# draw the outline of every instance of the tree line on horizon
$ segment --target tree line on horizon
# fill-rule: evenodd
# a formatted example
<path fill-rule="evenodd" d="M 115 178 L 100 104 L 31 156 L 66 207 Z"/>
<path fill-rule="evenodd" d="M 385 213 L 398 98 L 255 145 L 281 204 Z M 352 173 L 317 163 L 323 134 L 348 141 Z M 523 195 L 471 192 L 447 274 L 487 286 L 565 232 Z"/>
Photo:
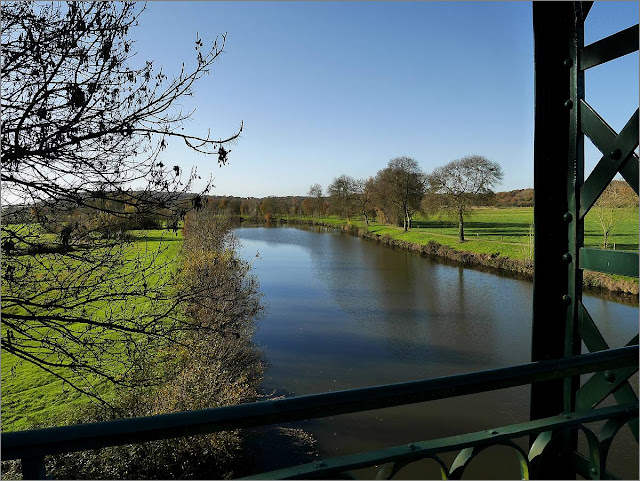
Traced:
<path fill-rule="evenodd" d="M 501 166 L 480 155 L 471 155 L 450 162 L 428 174 L 422 171 L 417 161 L 410 157 L 399 157 L 391 159 L 387 166 L 368 178 L 356 179 L 345 174 L 338 176 L 327 186 L 326 192 L 319 183 L 311 185 L 306 196 L 298 196 L 254 198 L 222 197 L 209 199 L 210 207 L 222 214 L 262 217 L 268 221 L 277 216 L 290 215 L 315 216 L 337 215 L 349 220 L 357 216 L 368 226 L 372 218 L 381 223 L 400 225 L 408 232 L 416 212 L 430 213 L 437 210 L 448 213 L 459 222 L 459 239 L 464 242 L 464 222 L 472 206 L 495 204 L 495 194 L 492 188 L 500 182 L 503 175 Z"/>
<path fill-rule="evenodd" d="M 269 221 L 275 218 L 287 216 L 305 216 L 320 217 L 336 215 L 350 220 L 355 217 L 361 218 L 367 227 L 371 219 L 384 223 L 398 225 L 409 231 L 414 214 L 419 212 L 425 215 L 443 213 L 459 222 L 459 239 L 464 240 L 464 221 L 472 212 L 472 207 L 534 207 L 534 188 L 498 192 L 475 185 L 476 191 L 472 190 L 474 179 L 467 179 L 466 191 L 459 186 L 457 191 L 452 186 L 442 187 L 445 181 L 462 183 L 465 178 L 462 165 L 463 160 L 472 166 L 478 159 L 465 158 L 453 161 L 428 175 L 421 172 L 414 160 L 406 157 L 394 159 L 374 177 L 356 179 L 344 174 L 334 178 L 325 191 L 319 183 L 312 184 L 306 196 L 273 196 L 263 197 L 207 196 L 207 206 L 219 215 L 241 216 Z M 638 207 L 638 197 L 625 181 L 613 180 L 593 207 L 593 215 L 603 231 L 603 248 L 609 248 L 609 239 L 618 215 L 618 209 Z"/>

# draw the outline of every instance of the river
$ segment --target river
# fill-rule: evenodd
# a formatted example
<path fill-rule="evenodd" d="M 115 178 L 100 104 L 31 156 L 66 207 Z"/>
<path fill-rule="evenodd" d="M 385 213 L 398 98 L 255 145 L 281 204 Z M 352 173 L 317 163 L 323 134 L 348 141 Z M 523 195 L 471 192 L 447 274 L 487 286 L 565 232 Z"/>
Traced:
<path fill-rule="evenodd" d="M 264 349 L 268 363 L 264 388 L 285 395 L 301 395 L 443 376 L 530 362 L 532 287 L 531 282 L 443 263 L 321 227 L 273 227 L 242 227 L 234 230 L 241 243 L 241 254 L 252 262 L 268 309 L 260 322 L 254 340 Z M 320 459 L 497 427 L 529 420 L 529 387 L 519 387 L 464 397 L 308 421 L 298 424 L 316 437 Z M 638 308 L 585 295 L 584 303 L 610 346 L 622 346 L 638 332 Z M 482 453 L 467 469 L 465 478 L 516 479 L 520 476 L 516 456 L 506 447 L 493 447 Z M 638 480 L 638 448 L 627 427 L 615 439 L 610 460 L 617 475 Z M 439 479 L 439 473 L 434 461 L 424 461 L 404 468 L 396 478 Z M 359 478 L 375 478 L 376 469 L 351 472 Z M 442 457 L 450 463 L 456 453 Z"/>

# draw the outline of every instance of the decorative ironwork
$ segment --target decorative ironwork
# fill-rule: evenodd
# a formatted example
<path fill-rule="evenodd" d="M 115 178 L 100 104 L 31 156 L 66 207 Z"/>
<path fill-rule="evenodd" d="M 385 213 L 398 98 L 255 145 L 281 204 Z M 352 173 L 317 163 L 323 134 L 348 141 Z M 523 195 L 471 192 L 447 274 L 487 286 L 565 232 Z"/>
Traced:
<path fill-rule="evenodd" d="M 44 457 L 53 454 L 78 451 L 235 429 L 310 419 L 454 397 L 596 372 L 636 366 L 640 348 L 636 345 L 556 360 L 552 360 L 432 379 L 318 394 L 202 410 L 85 424 L 6 433 L 2 433 L 2 459 L 23 459 L 23 474 L 26 479 L 41 479 L 44 474 Z M 519 432 L 512 426 L 499 429 L 493 440 L 501 440 L 510 433 Z M 486 439 L 463 436 L 467 443 L 459 448 L 470 447 Z M 552 424 L 532 424 L 549 430 Z M 588 416 L 597 416 L 614 411 L 605 410 Z M 361 453 L 362 459 L 368 459 L 369 453 Z M 571 420 L 564 419 L 562 426 Z M 521 435 L 526 435 L 530 431 L 523 431 Z"/>
<path fill-rule="evenodd" d="M 472 460 L 487 448 L 500 445 L 511 448 L 518 460 L 522 479 L 534 479 L 540 476 L 541 461 L 549 451 L 554 451 L 555 445 L 566 431 L 580 431 L 585 434 L 590 448 L 590 456 L 585 474 L 587 479 L 596 479 L 613 476 L 606 471 L 606 461 L 612 439 L 624 424 L 638 417 L 638 403 L 622 405 L 559 415 L 553 417 L 467 434 L 391 447 L 380 450 L 333 458 L 326 460 L 264 473 L 242 479 L 332 479 L 351 470 L 383 465 L 376 479 L 391 479 L 407 465 L 429 458 L 438 463 L 443 479 L 460 479 Z M 535 435 L 535 442 L 528 452 L 512 440 L 529 435 Z M 437 455 L 460 450 L 450 467 Z M 608 420 L 598 434 L 584 425 L 604 419 Z"/>

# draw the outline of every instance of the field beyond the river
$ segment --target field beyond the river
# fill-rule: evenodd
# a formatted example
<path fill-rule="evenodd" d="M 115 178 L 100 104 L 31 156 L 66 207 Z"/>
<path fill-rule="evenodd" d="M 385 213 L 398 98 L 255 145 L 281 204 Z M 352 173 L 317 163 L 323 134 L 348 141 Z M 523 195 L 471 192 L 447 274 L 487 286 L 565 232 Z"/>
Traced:
<path fill-rule="evenodd" d="M 415 246 L 426 246 L 432 243 L 445 247 L 444 252 L 440 249 L 436 255 L 455 259 L 468 254 L 475 255 L 474 265 L 483 265 L 520 273 L 531 277 L 534 245 L 533 207 L 480 207 L 474 209 L 464 224 L 465 242 L 459 242 L 457 222 L 442 214 L 425 216 L 419 214 L 414 217 L 411 229 L 405 233 L 402 226 L 389 225 L 370 221 L 365 237 L 390 240 L 392 244 L 413 245 L 412 250 L 416 250 Z M 638 208 L 618 208 L 615 214 L 615 220 L 609 236 L 609 249 L 638 251 L 638 235 L 639 229 Z M 635 278 L 585 271 L 585 285 L 589 288 L 602 289 L 625 296 L 624 301 L 637 303 L 638 282 Z M 295 223 L 310 223 L 363 232 L 365 225 L 362 216 L 353 216 L 349 219 L 333 216 L 322 217 L 300 216 L 281 216 L 280 221 Z M 603 248 L 603 232 L 595 212 L 589 212 L 585 219 L 585 247 Z"/>
<path fill-rule="evenodd" d="M 515 207 L 505 208 L 483 207 L 473 209 L 472 213 L 464 224 L 465 242 L 461 244 L 458 239 L 458 223 L 444 215 L 436 214 L 428 216 L 416 215 L 412 222 L 412 227 L 406 234 L 401 227 L 387 225 L 375 222 L 369 222 L 369 231 L 374 234 L 383 235 L 388 234 L 400 240 L 422 244 L 432 241 L 463 251 L 481 254 L 497 254 L 515 259 L 533 259 L 533 207 Z M 639 227 L 638 208 L 619 208 L 609 240 L 610 247 L 619 250 L 638 251 L 638 231 Z M 591 211 L 585 218 L 585 246 L 602 248 L 603 238 L 602 229 L 595 215 Z M 289 219 L 311 220 L 338 227 L 347 223 L 364 228 L 363 216 L 352 216 L 350 220 L 336 216 L 321 217 L 299 216 L 282 216 Z"/>

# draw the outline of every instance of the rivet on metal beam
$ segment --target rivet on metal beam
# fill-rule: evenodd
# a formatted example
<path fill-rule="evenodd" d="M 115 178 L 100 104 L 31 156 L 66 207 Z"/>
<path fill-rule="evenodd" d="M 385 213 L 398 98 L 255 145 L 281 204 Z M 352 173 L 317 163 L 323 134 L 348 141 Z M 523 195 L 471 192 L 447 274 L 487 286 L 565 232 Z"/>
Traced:
<path fill-rule="evenodd" d="M 597 469 L 595 467 L 591 467 L 593 468 L 590 468 L 590 472 L 593 474 L 597 474 Z"/>
<path fill-rule="evenodd" d="M 609 155 L 612 160 L 616 161 L 620 159 L 621 157 L 621 150 L 616 148 L 616 149 L 612 151 Z"/>
<path fill-rule="evenodd" d="M 316 468 L 320 468 L 325 467 L 327 466 L 325 462 L 321 461 L 319 463 L 318 461 L 315 465 Z"/>
<path fill-rule="evenodd" d="M 499 433 L 495 430 L 490 430 L 487 432 L 491 435 L 496 435 Z"/>
<path fill-rule="evenodd" d="M 573 106 L 573 101 L 570 99 L 569 99 L 564 102 L 564 107 L 569 110 L 571 110 Z"/>
<path fill-rule="evenodd" d="M 566 305 L 570 305 L 571 303 L 571 297 L 568 295 L 566 294 L 562 296 L 562 302 Z"/>
<path fill-rule="evenodd" d="M 565 212 L 567 213 L 563 214 L 563 220 L 567 223 L 571 222 L 573 218 L 571 212 Z"/>
<path fill-rule="evenodd" d="M 615 374 L 611 371 L 610 370 L 606 370 L 604 373 L 604 378 L 607 382 L 611 383 L 615 382 L 616 378 Z"/>
<path fill-rule="evenodd" d="M 563 262 L 567 263 L 568 264 L 572 262 L 572 257 L 570 253 L 564 253 L 562 257 Z"/>
<path fill-rule="evenodd" d="M 415 444 L 411 443 L 409 444 L 408 444 L 407 448 L 411 451 L 417 450 L 418 448 Z"/>
<path fill-rule="evenodd" d="M 570 58 L 568 58 L 563 61 L 563 65 L 567 68 L 571 68 L 573 65 L 573 60 Z"/>

